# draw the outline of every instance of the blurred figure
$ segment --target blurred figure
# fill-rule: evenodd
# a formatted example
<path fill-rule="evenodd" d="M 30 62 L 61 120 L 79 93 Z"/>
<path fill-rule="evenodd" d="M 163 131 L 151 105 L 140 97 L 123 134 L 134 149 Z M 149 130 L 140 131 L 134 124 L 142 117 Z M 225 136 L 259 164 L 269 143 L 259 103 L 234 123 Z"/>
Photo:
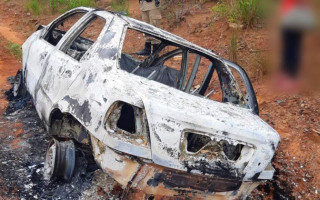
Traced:
<path fill-rule="evenodd" d="M 315 27 L 315 18 L 313 14 L 306 1 L 307 0 L 283 0 L 281 6 L 281 13 L 282 17 L 281 21 L 282 35 L 282 55 L 281 74 L 278 79 L 278 85 L 280 88 L 280 90 L 289 91 L 297 90 L 299 88 L 298 75 L 300 67 L 302 46 L 303 37 L 305 32 Z"/>
<path fill-rule="evenodd" d="M 161 20 L 162 16 L 161 15 L 160 4 L 160 0 L 139 0 L 140 9 L 141 11 L 142 21 L 143 21 L 157 27 L 160 25 Z M 135 53 L 138 55 L 150 55 L 151 53 L 151 46 L 152 44 L 153 51 L 158 48 L 159 43 L 160 42 L 152 37 L 145 36 L 145 47 L 142 51 Z"/>

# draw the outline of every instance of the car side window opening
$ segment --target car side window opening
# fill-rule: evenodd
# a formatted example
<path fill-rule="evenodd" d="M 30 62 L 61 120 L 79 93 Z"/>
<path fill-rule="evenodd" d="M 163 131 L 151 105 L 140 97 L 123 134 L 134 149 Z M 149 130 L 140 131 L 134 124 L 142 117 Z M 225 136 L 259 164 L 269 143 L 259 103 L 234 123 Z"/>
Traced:
<path fill-rule="evenodd" d="M 114 137 L 118 137 L 122 139 L 124 138 L 131 140 L 132 143 L 138 145 L 149 146 L 150 141 L 149 136 L 149 131 L 146 116 L 145 110 L 129 104 L 120 101 L 115 103 L 111 108 L 111 112 L 106 119 L 105 127 Z"/>
<path fill-rule="evenodd" d="M 66 54 L 79 61 L 85 53 L 94 43 L 98 38 L 100 34 L 106 23 L 106 20 L 96 15 L 95 15 L 82 27 L 81 27 L 79 31 L 72 37 L 74 38 L 63 47 L 62 51 L 66 53 Z"/>
<path fill-rule="evenodd" d="M 54 46 L 56 46 L 69 29 L 81 18 L 88 12 L 86 11 L 78 11 L 80 12 L 73 13 L 70 15 L 65 17 L 56 23 L 52 25 L 52 27 L 47 31 L 49 32 L 45 35 L 44 39 Z"/>
<path fill-rule="evenodd" d="M 153 52 L 151 56 L 139 56 L 134 53 L 139 49 L 143 49 L 144 39 L 143 33 L 132 29 L 127 29 L 125 39 L 123 44 L 121 57 L 120 62 L 120 68 L 130 73 L 150 79 L 173 87 L 177 87 L 182 61 L 182 52 L 181 48 L 173 45 L 167 44 L 162 43 L 158 49 L 152 49 Z"/>
<path fill-rule="evenodd" d="M 187 67 L 185 80 L 184 85 L 182 88 L 185 92 L 195 94 L 217 101 L 222 101 L 222 96 L 220 80 L 216 70 L 212 62 L 207 57 L 203 56 L 192 50 L 187 50 Z"/>
<path fill-rule="evenodd" d="M 143 48 L 143 33 L 129 28 L 126 33 L 122 49 L 121 57 L 119 62 L 121 69 L 126 71 L 129 73 L 147 78 L 189 93 L 195 95 L 221 102 L 229 102 L 235 104 L 244 105 L 243 98 L 240 90 L 238 90 L 239 86 L 235 78 L 228 69 L 221 61 L 207 56 L 195 50 L 164 40 L 156 38 L 162 42 L 157 49 L 153 50 L 150 56 L 138 56 L 134 53 Z"/>

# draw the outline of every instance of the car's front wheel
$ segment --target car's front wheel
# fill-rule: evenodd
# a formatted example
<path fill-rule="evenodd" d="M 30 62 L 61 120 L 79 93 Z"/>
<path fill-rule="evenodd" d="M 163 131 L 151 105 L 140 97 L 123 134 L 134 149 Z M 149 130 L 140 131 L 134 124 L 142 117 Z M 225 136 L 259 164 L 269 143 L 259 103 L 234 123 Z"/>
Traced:
<path fill-rule="evenodd" d="M 45 162 L 44 167 L 44 177 L 46 180 L 50 180 L 54 178 L 61 179 L 66 180 L 64 181 L 69 181 L 72 179 L 74 171 L 75 165 L 76 156 L 75 151 L 75 146 L 73 140 L 61 141 L 55 140 L 57 139 L 52 139 L 49 144 L 47 149 Z"/>

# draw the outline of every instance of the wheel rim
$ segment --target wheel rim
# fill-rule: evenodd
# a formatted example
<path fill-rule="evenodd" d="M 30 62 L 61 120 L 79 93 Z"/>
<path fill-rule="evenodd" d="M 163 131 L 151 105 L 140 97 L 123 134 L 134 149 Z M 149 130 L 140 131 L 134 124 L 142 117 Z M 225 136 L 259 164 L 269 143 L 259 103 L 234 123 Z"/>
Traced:
<path fill-rule="evenodd" d="M 44 167 L 44 171 L 43 175 L 45 180 L 50 180 L 54 177 L 55 177 L 59 179 L 64 179 L 65 181 L 69 181 L 72 179 L 74 171 L 75 165 L 75 146 L 73 141 L 71 140 L 63 141 L 59 141 L 55 139 L 53 139 L 49 144 L 46 154 L 46 157 Z"/>
<path fill-rule="evenodd" d="M 75 146 L 73 141 L 72 140 L 68 140 L 68 141 L 61 142 L 64 152 L 64 159 L 62 163 L 63 169 L 64 170 L 60 170 L 63 172 L 62 177 L 65 181 L 69 181 L 72 179 L 74 171 L 75 165 Z"/>
<path fill-rule="evenodd" d="M 53 176 L 55 168 L 56 159 L 57 151 L 57 146 L 55 141 L 53 141 L 47 150 L 45 162 L 44 167 L 44 179 L 46 180 L 50 180 Z"/>

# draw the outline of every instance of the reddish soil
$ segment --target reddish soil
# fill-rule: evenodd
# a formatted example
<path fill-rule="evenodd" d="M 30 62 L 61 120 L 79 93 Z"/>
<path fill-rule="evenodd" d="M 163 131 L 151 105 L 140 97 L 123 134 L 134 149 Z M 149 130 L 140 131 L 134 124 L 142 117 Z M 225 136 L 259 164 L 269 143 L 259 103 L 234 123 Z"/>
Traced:
<path fill-rule="evenodd" d="M 22 40 L 19 41 L 17 38 L 11 36 L 10 29 L 1 27 L 0 30 L 0 41 L 1 39 L 0 46 L 0 92 L 1 90 L 0 99 L 0 127 L 1 131 L 0 140 L 3 140 L 11 135 L 15 138 L 10 141 L 13 149 L 16 149 L 20 140 L 21 140 L 21 135 L 22 131 L 20 122 L 11 121 L 7 121 L 3 119 L 3 115 L 8 105 L 4 92 L 11 88 L 11 85 L 7 82 L 7 78 L 15 75 L 17 71 L 21 66 L 20 61 L 16 59 L 11 55 L 10 55 L 5 47 L 9 44 L 3 41 L 6 36 L 7 36 L 17 42 L 22 42 Z M 17 191 L 11 195 L 7 195 L 2 197 L 0 195 L 0 199 L 4 198 L 5 199 L 18 199 L 18 195 Z M 15 190 L 16 188 L 5 187 L 1 187 L 1 191 L 0 193 Z M 0 180 L 0 185 L 2 186 L 1 181 Z M 0 23 L 2 27 L 2 22 L 0 22 Z M 0 179 L 2 179 L 5 177 L 1 177 Z"/>
<path fill-rule="evenodd" d="M 273 160 L 273 166 L 277 169 L 273 181 L 269 181 L 261 185 L 252 194 L 251 199 L 320 199 L 320 148 L 318 148 L 320 141 L 320 92 L 306 90 L 296 93 L 275 93 L 276 88 L 264 77 L 257 75 L 253 61 L 257 55 L 256 51 L 262 52 L 270 47 L 268 30 L 256 27 L 237 31 L 238 37 L 238 62 L 248 71 L 257 95 L 260 111 L 260 116 L 269 124 L 279 132 L 281 140 Z M 20 61 L 13 57 L 8 49 L 9 41 L 21 44 L 35 29 L 40 24 L 46 24 L 58 15 L 45 15 L 35 16 L 25 11 L 20 0 L 0 1 L 0 122 L 0 127 L 5 135 L 0 135 L 1 139 L 13 135 L 12 148 L 17 148 L 21 139 L 21 122 L 3 122 L 2 116 L 8 104 L 3 93 L 10 88 L 7 78 L 15 75 L 16 71 L 22 67 Z M 209 9 L 216 3 L 209 2 L 197 7 L 191 1 L 183 6 L 173 5 L 163 12 L 162 28 L 174 33 L 202 46 L 213 50 L 225 58 L 229 58 L 229 51 L 230 38 L 234 31 L 230 29 L 225 19 L 219 19 L 213 20 L 212 13 Z M 130 0 L 130 16 L 140 20 L 137 0 Z M 175 12 L 184 10 L 188 10 L 176 21 Z M 108 3 L 103 1 L 98 1 L 101 8 L 105 8 Z M 18 197 L 16 196 L 3 196 L 4 199 Z M 0 176 L 0 186 L 2 181 Z"/>

